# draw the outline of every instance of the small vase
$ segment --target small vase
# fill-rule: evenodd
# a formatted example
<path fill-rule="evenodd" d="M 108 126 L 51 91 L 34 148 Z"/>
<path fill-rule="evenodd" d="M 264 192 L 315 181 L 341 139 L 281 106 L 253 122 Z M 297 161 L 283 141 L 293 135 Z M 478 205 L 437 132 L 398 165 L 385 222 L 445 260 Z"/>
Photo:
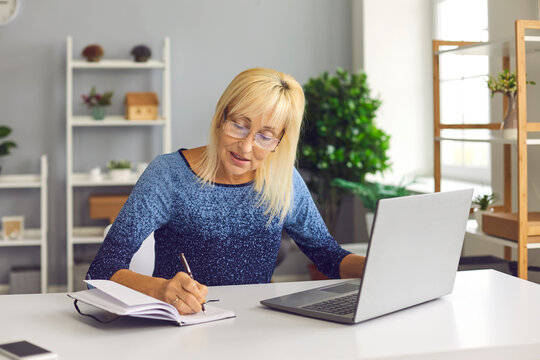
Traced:
<path fill-rule="evenodd" d="M 94 106 L 92 110 L 92 115 L 94 120 L 103 120 L 105 116 L 105 107 L 103 106 Z"/>
<path fill-rule="evenodd" d="M 508 100 L 508 104 L 507 111 L 502 124 L 501 123 L 502 136 L 504 139 L 513 140 L 517 140 L 518 117 L 517 110 L 517 97 L 511 94 L 507 94 L 506 96 Z"/>
<path fill-rule="evenodd" d="M 478 225 L 478 230 L 483 231 L 482 229 L 483 227 L 483 222 L 482 222 L 484 213 L 485 214 L 489 214 L 492 213 L 492 209 L 486 210 L 480 210 L 478 207 L 474 212 L 474 217 Z"/>

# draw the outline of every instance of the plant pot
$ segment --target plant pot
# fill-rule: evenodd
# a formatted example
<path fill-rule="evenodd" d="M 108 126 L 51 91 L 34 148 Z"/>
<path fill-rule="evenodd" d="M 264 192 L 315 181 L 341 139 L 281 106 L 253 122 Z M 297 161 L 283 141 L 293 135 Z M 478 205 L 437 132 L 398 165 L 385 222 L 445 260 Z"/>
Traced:
<path fill-rule="evenodd" d="M 478 230 L 481 231 L 482 231 L 482 223 L 483 215 L 487 213 L 491 213 L 493 211 L 491 210 L 484 210 L 476 209 L 474 213 L 474 216 L 476 221 L 478 225 Z"/>
<path fill-rule="evenodd" d="M 374 218 L 374 213 L 372 212 L 367 212 L 365 215 L 366 228 L 368 236 L 371 236 L 371 232 Z"/>
<path fill-rule="evenodd" d="M 135 56 L 135 62 L 147 62 L 149 58 L 148 56 Z"/>
<path fill-rule="evenodd" d="M 92 115 L 94 120 L 103 120 L 105 116 L 105 107 L 103 106 L 96 106 L 92 108 Z"/>
<path fill-rule="evenodd" d="M 112 180 L 117 181 L 126 181 L 130 179 L 131 175 L 131 169 L 110 169 L 109 172 Z"/>
<path fill-rule="evenodd" d="M 507 94 L 506 96 L 508 104 L 508 108 L 503 121 L 501 125 L 502 135 L 503 139 L 513 140 L 517 140 L 518 115 L 517 112 L 517 97 L 510 94 Z"/>

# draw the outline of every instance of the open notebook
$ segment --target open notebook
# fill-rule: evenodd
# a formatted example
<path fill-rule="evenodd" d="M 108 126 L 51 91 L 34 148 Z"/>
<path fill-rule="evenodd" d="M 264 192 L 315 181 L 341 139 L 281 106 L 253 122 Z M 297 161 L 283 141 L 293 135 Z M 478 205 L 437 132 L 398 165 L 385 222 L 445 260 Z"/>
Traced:
<path fill-rule="evenodd" d="M 205 304 L 206 314 L 202 312 L 190 315 L 180 315 L 174 306 L 109 280 L 85 280 L 86 283 L 94 287 L 93 289 L 70 293 L 67 295 L 74 299 L 117 315 L 172 321 L 181 326 L 207 322 L 236 317 L 232 311 L 222 309 Z"/>

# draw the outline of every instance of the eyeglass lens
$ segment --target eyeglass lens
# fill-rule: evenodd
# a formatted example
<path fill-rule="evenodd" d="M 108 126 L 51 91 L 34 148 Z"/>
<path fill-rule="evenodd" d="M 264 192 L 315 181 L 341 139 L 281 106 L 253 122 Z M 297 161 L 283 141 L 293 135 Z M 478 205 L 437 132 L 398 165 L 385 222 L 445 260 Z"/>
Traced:
<path fill-rule="evenodd" d="M 247 137 L 251 130 L 231 120 L 225 120 L 224 129 L 225 133 L 230 136 L 239 139 L 243 139 Z M 254 143 L 258 146 L 266 150 L 274 150 L 277 145 L 279 144 L 279 140 L 275 138 L 267 136 L 261 133 L 256 133 L 254 137 Z"/>

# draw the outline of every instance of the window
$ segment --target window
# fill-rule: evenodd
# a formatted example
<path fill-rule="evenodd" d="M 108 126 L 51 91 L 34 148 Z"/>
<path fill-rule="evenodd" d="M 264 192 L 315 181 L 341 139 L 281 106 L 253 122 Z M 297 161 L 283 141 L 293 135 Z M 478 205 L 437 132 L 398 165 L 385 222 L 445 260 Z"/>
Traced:
<path fill-rule="evenodd" d="M 485 81 L 489 71 L 489 60 L 488 56 L 454 55 L 448 54 L 440 57 L 440 105 L 441 123 L 450 124 L 474 124 L 489 123 L 490 115 L 490 95 Z M 435 0 L 436 18 L 436 38 L 441 40 L 460 41 L 488 41 L 488 0 Z M 441 165 L 443 177 L 482 183 L 490 183 L 490 145 L 486 143 L 443 141 L 441 145 Z M 486 138 L 490 135 L 489 130 L 444 130 L 442 135 L 446 137 L 465 137 Z"/>

